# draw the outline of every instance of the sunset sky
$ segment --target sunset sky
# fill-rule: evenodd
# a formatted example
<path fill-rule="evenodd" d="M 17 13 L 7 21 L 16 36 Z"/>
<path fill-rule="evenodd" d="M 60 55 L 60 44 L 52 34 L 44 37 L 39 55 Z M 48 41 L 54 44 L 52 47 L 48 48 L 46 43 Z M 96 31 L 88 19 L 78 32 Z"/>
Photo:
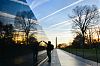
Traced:
<path fill-rule="evenodd" d="M 79 5 L 95 5 L 99 8 L 97 9 L 100 9 L 100 0 L 27 0 L 28 4 L 34 13 L 39 23 L 43 28 L 46 34 L 49 39 L 50 40 L 51 40 L 54 45 L 55 43 L 55 39 L 57 35 L 58 39 L 58 43 L 67 43 L 71 42 L 74 36 L 71 31 L 72 29 L 72 23 L 71 19 L 69 19 L 68 15 L 71 15 L 72 13 L 72 9 Z"/>

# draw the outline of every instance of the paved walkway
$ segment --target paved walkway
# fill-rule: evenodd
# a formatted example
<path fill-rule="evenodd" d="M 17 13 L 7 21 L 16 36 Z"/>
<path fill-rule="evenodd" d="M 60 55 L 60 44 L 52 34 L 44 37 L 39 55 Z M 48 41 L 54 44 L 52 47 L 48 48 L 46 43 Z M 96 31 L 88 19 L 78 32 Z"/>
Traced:
<path fill-rule="evenodd" d="M 61 66 L 59 60 L 57 53 L 57 50 L 55 48 L 52 52 L 51 57 L 51 63 L 46 62 L 48 61 L 48 58 L 45 59 L 45 62 L 42 63 L 37 66 Z"/>
<path fill-rule="evenodd" d="M 59 49 L 54 49 L 52 53 L 52 58 L 51 63 L 48 63 L 47 60 L 43 63 L 39 66 L 97 66 L 97 64 L 98 63 L 88 60 L 84 59 L 75 55 L 69 53 Z M 99 66 L 100 66 L 100 62 L 98 65 Z"/>

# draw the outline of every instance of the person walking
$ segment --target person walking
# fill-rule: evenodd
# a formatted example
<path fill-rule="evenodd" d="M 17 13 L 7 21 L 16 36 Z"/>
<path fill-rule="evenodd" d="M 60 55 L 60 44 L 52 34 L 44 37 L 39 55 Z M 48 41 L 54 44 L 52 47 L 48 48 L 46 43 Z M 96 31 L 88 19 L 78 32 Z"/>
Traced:
<path fill-rule="evenodd" d="M 46 51 L 47 50 L 48 62 L 51 62 L 51 52 L 54 48 L 54 47 L 51 43 L 51 41 L 48 41 L 48 43 L 44 41 L 42 42 L 45 42 L 47 45 Z"/>

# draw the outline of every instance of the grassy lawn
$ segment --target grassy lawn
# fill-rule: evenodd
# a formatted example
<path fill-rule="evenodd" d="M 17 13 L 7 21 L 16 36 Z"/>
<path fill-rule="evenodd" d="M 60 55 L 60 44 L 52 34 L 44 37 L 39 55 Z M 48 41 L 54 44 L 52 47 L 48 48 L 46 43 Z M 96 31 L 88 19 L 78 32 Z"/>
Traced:
<path fill-rule="evenodd" d="M 100 49 L 97 50 L 98 53 L 96 55 L 96 49 L 84 49 L 84 58 L 87 59 L 94 61 L 98 62 L 97 61 L 97 57 L 98 59 L 99 64 L 100 62 Z M 62 49 L 73 54 L 77 55 L 81 57 L 83 57 L 83 49 L 74 49 L 70 48 L 72 49 L 66 48 Z"/>

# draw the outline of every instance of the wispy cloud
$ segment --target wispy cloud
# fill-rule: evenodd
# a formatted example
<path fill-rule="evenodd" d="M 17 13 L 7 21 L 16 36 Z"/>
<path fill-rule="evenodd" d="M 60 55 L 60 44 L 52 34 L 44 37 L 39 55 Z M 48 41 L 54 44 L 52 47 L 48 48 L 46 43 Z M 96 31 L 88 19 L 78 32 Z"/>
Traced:
<path fill-rule="evenodd" d="M 100 9 L 97 10 L 100 12 Z"/>
<path fill-rule="evenodd" d="M 14 19 L 15 17 L 15 15 L 10 14 L 0 11 L 0 15 L 3 16 L 8 17 Z"/>
<path fill-rule="evenodd" d="M 49 1 L 50 0 L 33 0 L 31 4 L 30 5 L 31 8 L 33 9 Z"/>
<path fill-rule="evenodd" d="M 60 9 L 44 17 L 38 20 L 40 21 L 45 19 L 61 11 L 68 8 L 77 4 L 85 0 L 79 0 L 71 4 Z"/>
<path fill-rule="evenodd" d="M 19 3 L 24 5 L 28 5 L 28 4 L 22 1 L 18 0 L 9 0 L 17 3 Z"/>

